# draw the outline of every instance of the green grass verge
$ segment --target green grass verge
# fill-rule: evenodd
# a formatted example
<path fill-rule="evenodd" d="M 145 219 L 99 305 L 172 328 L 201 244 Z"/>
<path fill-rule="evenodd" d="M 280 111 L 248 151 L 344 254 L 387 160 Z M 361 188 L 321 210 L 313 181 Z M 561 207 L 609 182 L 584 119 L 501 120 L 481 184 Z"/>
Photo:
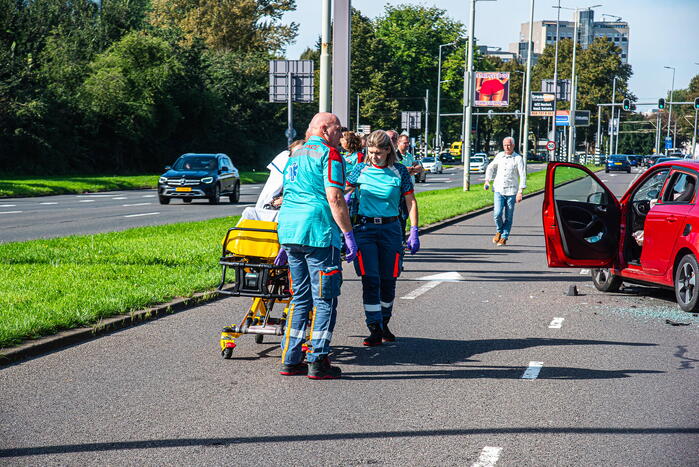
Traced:
<path fill-rule="evenodd" d="M 3 176 L 0 180 L 0 197 L 24 197 L 52 195 L 121 190 L 156 188 L 159 175 L 133 175 L 129 176 L 50 176 L 39 178 L 16 176 Z M 264 183 L 269 176 L 269 172 L 240 172 L 241 182 L 245 184 L 252 183 Z"/>
<path fill-rule="evenodd" d="M 190 296 L 194 293 L 212 289 L 218 284 L 220 272 L 218 261 L 221 241 L 227 229 L 237 222 L 237 216 L 204 221 L 138 228 L 119 232 L 0 244 L 0 348 L 15 345 L 26 339 L 48 335 L 61 330 L 94 324 L 106 317 L 137 310 L 178 297 Z M 492 193 L 482 189 L 482 185 L 472 185 L 472 191 L 464 192 L 459 188 L 418 193 L 422 225 L 429 224 L 493 204 Z M 529 174 L 527 193 L 543 188 L 545 171 Z M 560 182 L 574 178 L 578 174 L 561 172 Z"/>
<path fill-rule="evenodd" d="M 238 216 L 214 220 L 130 229 L 121 232 L 12 243 L 0 245 L 0 347 L 14 345 L 27 338 L 33 338 L 70 328 L 93 324 L 106 317 L 140 309 L 178 297 L 212 289 L 218 284 L 220 271 L 217 261 L 220 255 L 221 242 L 226 231 L 237 222 Z"/>

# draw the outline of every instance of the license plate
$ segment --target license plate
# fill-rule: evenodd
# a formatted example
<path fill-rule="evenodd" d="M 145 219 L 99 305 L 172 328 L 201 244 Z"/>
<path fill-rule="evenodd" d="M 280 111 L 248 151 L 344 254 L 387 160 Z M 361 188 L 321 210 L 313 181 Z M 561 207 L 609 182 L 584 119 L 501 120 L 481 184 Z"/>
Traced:
<path fill-rule="evenodd" d="M 613 164 L 615 165 L 619 165 L 619 166 L 623 164 L 621 163 L 617 163 L 619 162 Z"/>
<path fill-rule="evenodd" d="M 177 187 L 176 190 L 176 192 L 191 192 L 192 190 L 192 188 L 190 187 Z"/>

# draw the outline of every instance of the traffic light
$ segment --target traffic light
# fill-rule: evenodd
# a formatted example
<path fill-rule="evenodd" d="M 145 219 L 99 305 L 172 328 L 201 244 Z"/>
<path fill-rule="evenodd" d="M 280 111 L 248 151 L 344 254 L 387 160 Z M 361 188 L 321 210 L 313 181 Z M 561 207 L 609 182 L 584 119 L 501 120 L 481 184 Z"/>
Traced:
<path fill-rule="evenodd" d="M 658 101 L 658 109 L 660 110 L 664 110 L 665 108 L 666 102 L 665 98 L 660 98 Z"/>
<path fill-rule="evenodd" d="M 695 109 L 699 109 L 699 97 L 697 97 L 696 99 L 695 97 L 694 103 L 694 107 Z"/>
<path fill-rule="evenodd" d="M 623 110 L 626 111 L 630 111 L 631 109 L 631 103 L 629 99 L 624 99 L 623 102 Z"/>

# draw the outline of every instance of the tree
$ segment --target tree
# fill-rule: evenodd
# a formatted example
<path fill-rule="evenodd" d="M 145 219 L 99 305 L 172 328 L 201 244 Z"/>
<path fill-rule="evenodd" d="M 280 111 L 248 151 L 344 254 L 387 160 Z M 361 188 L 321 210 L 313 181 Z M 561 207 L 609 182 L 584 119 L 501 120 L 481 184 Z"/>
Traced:
<path fill-rule="evenodd" d="M 153 0 L 150 21 L 152 25 L 159 28 L 176 30 L 188 43 L 200 37 L 208 47 L 214 49 L 240 52 L 257 50 L 274 53 L 282 52 L 287 44 L 295 38 L 298 28 L 297 24 L 284 25 L 279 22 L 284 12 L 295 10 L 295 0 Z"/>

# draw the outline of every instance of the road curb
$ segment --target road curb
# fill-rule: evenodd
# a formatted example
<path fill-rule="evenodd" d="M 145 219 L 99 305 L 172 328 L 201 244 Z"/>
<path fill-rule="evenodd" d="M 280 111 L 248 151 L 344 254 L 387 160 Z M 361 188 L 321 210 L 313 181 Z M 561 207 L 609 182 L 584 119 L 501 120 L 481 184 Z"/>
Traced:
<path fill-rule="evenodd" d="M 192 297 L 174 299 L 166 303 L 133 312 L 104 319 L 92 326 L 63 331 L 54 335 L 27 341 L 15 347 L 0 349 L 0 368 L 29 358 L 43 355 L 73 345 L 82 343 L 117 330 L 130 327 L 165 316 L 181 312 L 203 304 L 214 302 L 227 296 L 214 291 L 195 293 Z"/>
<path fill-rule="evenodd" d="M 27 341 L 15 347 L 0 349 L 0 368 L 34 357 L 40 356 L 73 345 L 89 341 L 102 335 L 133 326 L 168 315 L 181 312 L 203 304 L 214 302 L 227 297 L 214 290 L 195 294 L 191 297 L 175 299 L 167 303 L 129 313 L 107 318 L 92 326 L 63 331 L 54 335 Z M 463 221 L 488 212 L 492 210 L 492 205 L 460 215 L 420 228 L 421 235 L 428 234 Z M 524 195 L 522 199 L 527 199 L 543 193 L 544 188 Z"/>

